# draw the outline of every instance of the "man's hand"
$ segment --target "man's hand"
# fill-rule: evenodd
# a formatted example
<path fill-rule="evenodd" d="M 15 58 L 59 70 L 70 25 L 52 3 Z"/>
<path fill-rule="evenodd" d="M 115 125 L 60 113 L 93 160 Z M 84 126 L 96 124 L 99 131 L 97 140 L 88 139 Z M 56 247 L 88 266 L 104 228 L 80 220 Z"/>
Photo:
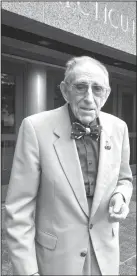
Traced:
<path fill-rule="evenodd" d="M 116 194 L 115 194 L 111 197 L 109 205 L 109 212 L 110 218 L 112 218 L 114 222 L 119 222 L 125 219 L 127 216 L 129 212 L 129 208 L 125 202 L 124 201 L 122 194 L 118 193 Z"/>

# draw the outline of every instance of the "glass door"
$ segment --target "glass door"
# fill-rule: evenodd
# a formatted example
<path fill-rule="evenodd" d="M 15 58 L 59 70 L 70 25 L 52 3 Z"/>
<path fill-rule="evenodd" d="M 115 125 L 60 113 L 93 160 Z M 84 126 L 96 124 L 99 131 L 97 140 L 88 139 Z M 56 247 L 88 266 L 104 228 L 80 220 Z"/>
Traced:
<path fill-rule="evenodd" d="M 11 168 L 12 160 L 14 152 L 15 142 L 16 133 L 15 126 L 16 122 L 15 113 L 15 97 L 16 81 L 14 76 L 9 74 L 3 73 L 2 72 L 1 79 L 2 79 L 1 84 L 2 99 L 1 116 L 1 120 L 2 140 L 2 146 L 1 144 L 2 152 L 2 185 L 3 185 L 7 184 L 9 180 L 9 176 Z"/>
<path fill-rule="evenodd" d="M 118 117 L 119 117 L 124 120 L 127 124 L 129 132 L 130 146 L 130 163 L 132 171 L 135 176 L 136 172 L 136 86 L 132 83 L 128 83 L 127 85 L 123 84 L 118 84 L 118 93 L 119 97 L 118 106 Z"/>
<path fill-rule="evenodd" d="M 2 61 L 1 85 L 1 141 L 1 164 L 2 172 L 1 176 L 2 184 L 2 201 L 5 201 L 5 198 L 9 181 L 11 170 L 14 153 L 15 146 L 18 132 L 20 124 L 23 118 L 23 73 L 20 67 L 13 63 L 6 61 Z"/>

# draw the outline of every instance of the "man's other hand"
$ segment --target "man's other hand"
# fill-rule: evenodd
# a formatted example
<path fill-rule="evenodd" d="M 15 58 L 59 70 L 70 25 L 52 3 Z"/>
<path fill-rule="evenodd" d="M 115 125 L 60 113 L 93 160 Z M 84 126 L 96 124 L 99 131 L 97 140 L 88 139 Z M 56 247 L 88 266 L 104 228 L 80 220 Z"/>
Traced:
<path fill-rule="evenodd" d="M 127 216 L 129 212 L 129 208 L 125 202 L 124 203 L 124 199 L 121 193 L 117 193 L 113 195 L 110 200 L 109 205 L 109 212 L 110 218 L 116 222 L 119 222 L 125 219 Z"/>

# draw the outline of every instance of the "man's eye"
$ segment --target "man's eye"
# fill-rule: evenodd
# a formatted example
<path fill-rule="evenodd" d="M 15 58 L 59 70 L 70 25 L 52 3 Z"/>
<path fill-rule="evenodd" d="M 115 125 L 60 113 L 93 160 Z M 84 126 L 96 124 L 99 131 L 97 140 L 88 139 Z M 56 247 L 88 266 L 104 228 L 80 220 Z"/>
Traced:
<path fill-rule="evenodd" d="M 76 89 L 81 90 L 85 89 L 87 87 L 83 84 L 77 84 L 76 87 Z"/>
<path fill-rule="evenodd" d="M 102 86 L 96 85 L 93 86 L 94 91 L 99 92 L 103 91 L 102 90 Z"/>

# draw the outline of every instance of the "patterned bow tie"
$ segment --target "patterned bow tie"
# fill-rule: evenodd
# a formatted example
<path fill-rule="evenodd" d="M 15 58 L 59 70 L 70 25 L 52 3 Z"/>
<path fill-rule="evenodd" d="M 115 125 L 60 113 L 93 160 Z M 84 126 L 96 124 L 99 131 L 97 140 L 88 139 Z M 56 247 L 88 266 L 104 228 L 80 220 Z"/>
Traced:
<path fill-rule="evenodd" d="M 75 122 L 73 123 L 72 124 L 71 138 L 74 139 L 79 139 L 84 136 L 86 135 L 90 135 L 91 137 L 95 137 L 97 141 L 99 139 L 102 128 L 100 125 L 90 126 L 91 127 L 86 127 L 83 125 L 79 123 Z"/>

